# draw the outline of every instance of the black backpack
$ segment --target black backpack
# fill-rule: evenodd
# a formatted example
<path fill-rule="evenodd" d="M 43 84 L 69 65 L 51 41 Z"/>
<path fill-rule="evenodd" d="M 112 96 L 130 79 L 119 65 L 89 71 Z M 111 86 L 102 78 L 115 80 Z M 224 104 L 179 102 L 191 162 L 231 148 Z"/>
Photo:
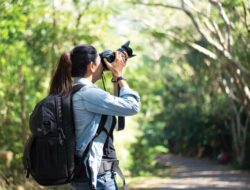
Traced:
<path fill-rule="evenodd" d="M 30 173 L 36 181 L 42 186 L 60 185 L 69 183 L 78 176 L 80 166 L 81 162 L 76 163 L 78 159 L 75 155 L 75 133 L 72 104 L 72 95 L 85 85 L 79 84 L 73 87 L 68 96 L 48 96 L 36 105 L 30 117 L 29 124 L 30 124 L 31 134 L 25 146 L 24 152 L 23 163 L 27 179 Z M 102 116 L 102 119 L 99 125 L 98 131 L 103 128 L 107 117 Z"/>

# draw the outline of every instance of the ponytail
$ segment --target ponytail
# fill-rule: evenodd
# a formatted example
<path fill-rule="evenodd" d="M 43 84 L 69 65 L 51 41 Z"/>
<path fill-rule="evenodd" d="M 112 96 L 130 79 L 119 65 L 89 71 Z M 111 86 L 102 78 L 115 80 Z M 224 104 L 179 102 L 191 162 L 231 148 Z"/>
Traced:
<path fill-rule="evenodd" d="M 50 85 L 49 95 L 68 95 L 70 91 L 72 88 L 72 81 L 71 77 L 72 63 L 70 57 L 70 53 L 65 53 L 61 55 L 60 59 Z"/>

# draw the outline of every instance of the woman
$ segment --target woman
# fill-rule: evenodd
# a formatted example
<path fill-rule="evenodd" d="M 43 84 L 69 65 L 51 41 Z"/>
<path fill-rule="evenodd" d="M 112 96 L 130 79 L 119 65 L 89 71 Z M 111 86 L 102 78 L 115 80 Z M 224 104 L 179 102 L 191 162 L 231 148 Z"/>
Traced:
<path fill-rule="evenodd" d="M 103 115 L 108 115 L 104 126 L 109 129 L 108 136 L 104 142 L 99 139 L 103 146 L 99 151 L 101 152 L 101 162 L 100 167 L 98 164 L 97 182 L 94 183 L 94 187 L 98 190 L 117 190 L 118 188 L 115 179 L 115 172 L 113 171 L 113 167 L 108 168 L 103 164 L 108 163 L 114 163 L 117 159 L 115 149 L 113 145 L 113 131 L 116 124 L 116 120 L 114 116 L 127 116 L 136 114 L 139 110 L 140 100 L 138 93 L 130 89 L 128 84 L 124 76 L 124 70 L 128 56 L 125 52 L 115 52 L 115 59 L 113 63 L 110 63 L 106 60 L 104 60 L 107 67 L 112 73 L 114 86 L 114 90 L 117 91 L 119 85 L 120 88 L 119 97 L 110 94 L 93 84 L 100 79 L 101 79 L 104 67 L 101 63 L 101 59 L 94 47 L 90 45 L 78 45 L 70 53 L 66 53 L 62 55 L 56 71 L 51 83 L 50 94 L 54 94 L 67 95 L 72 88 L 72 84 L 83 84 L 84 86 L 77 92 L 73 96 L 73 105 L 76 139 L 76 155 L 81 156 L 86 147 L 86 143 L 89 143 L 92 137 L 88 134 L 93 134 L 93 130 L 96 131 Z M 80 179 L 72 183 L 72 189 L 83 190 L 93 189 L 85 174 Z M 91 153 L 93 159 L 98 159 L 98 157 Z M 74 77 L 73 83 L 70 77 Z"/>

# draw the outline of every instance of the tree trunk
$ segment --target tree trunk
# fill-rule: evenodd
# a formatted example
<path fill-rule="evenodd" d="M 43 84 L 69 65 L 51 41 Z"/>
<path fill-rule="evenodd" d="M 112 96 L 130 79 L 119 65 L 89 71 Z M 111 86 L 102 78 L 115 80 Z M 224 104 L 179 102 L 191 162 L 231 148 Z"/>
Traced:
<path fill-rule="evenodd" d="M 233 103 L 232 106 L 233 106 L 234 116 L 231 120 L 231 126 L 233 138 L 233 147 L 236 154 L 236 159 L 239 165 L 242 166 L 245 158 L 245 152 L 247 132 L 249 122 L 249 118 L 248 116 L 244 117 L 241 115 L 245 113 L 242 106 L 238 110 L 236 104 Z M 243 122 L 244 118 L 246 120 Z"/>
<path fill-rule="evenodd" d="M 22 140 L 23 144 L 25 144 L 27 135 L 26 125 L 27 121 L 26 111 L 25 96 L 25 83 L 23 71 L 22 65 L 20 65 L 18 66 L 19 78 L 19 92 L 20 96 L 21 112 L 22 128 Z"/>

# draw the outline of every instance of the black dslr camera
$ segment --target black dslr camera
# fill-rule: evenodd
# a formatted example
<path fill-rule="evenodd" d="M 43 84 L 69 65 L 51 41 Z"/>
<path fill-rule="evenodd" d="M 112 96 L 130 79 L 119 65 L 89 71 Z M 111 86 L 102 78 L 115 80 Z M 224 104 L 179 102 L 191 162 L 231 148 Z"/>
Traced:
<path fill-rule="evenodd" d="M 108 70 L 108 69 L 104 61 L 104 58 L 106 58 L 108 62 L 112 63 L 115 59 L 115 53 L 113 51 L 109 50 L 107 50 L 103 51 L 103 52 L 99 54 L 101 59 L 101 63 L 103 64 L 104 68 L 104 70 Z M 134 56 L 132 48 L 129 47 L 130 41 L 127 42 L 118 49 L 117 50 L 117 51 L 124 52 L 124 51 L 128 54 L 128 58 L 134 57 L 135 55 Z"/>

